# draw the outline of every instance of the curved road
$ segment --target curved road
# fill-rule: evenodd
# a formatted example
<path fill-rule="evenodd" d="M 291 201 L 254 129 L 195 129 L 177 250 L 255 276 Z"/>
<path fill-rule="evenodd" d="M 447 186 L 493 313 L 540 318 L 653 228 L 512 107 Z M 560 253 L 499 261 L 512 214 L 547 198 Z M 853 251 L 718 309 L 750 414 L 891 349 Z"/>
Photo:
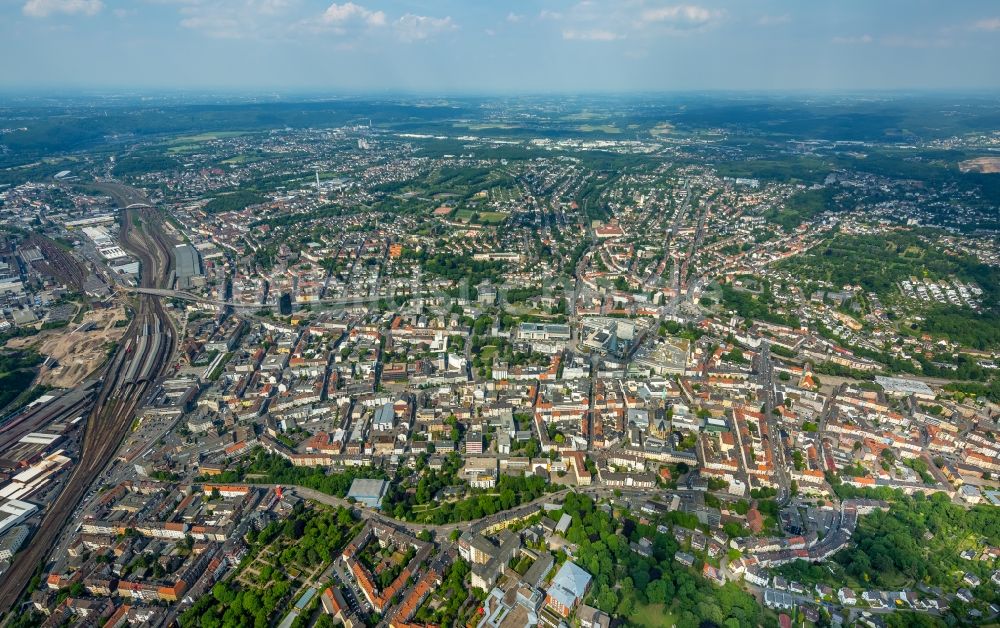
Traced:
<path fill-rule="evenodd" d="M 547 502 L 560 502 L 569 492 L 602 494 L 606 496 L 614 492 L 615 488 L 602 485 L 578 486 L 568 487 L 545 494 L 529 502 L 477 519 L 440 525 L 410 522 L 394 518 L 373 509 L 350 503 L 345 499 L 323 493 L 306 487 L 281 485 L 286 493 L 293 493 L 305 499 L 310 499 L 329 506 L 342 507 L 356 511 L 364 518 L 369 518 L 398 528 L 402 527 L 416 534 L 425 530 L 440 536 L 447 535 L 456 530 L 470 530 L 486 527 L 524 511 L 533 509 Z M 627 489 L 618 489 L 624 495 L 645 495 L 646 491 L 639 489 Z M 273 488 L 278 485 L 247 483 L 251 486 Z"/>

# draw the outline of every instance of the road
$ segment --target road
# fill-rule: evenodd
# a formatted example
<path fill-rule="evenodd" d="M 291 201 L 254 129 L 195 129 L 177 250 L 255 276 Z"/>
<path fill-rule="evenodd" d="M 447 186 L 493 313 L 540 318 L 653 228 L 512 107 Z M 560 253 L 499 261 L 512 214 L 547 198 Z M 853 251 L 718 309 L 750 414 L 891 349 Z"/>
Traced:
<path fill-rule="evenodd" d="M 776 395 L 773 379 L 773 366 L 771 362 L 769 343 L 765 340 L 761 344 L 759 354 L 757 358 L 758 366 L 758 381 L 761 386 L 764 399 L 764 413 L 768 428 L 768 443 L 772 453 L 772 463 L 779 486 L 777 496 L 777 502 L 783 506 L 790 500 L 790 480 L 784 452 L 785 446 L 781 438 L 781 432 L 774 412 Z"/>
<path fill-rule="evenodd" d="M 442 538 L 456 531 L 484 529 L 495 523 L 523 511 L 531 510 L 545 503 L 552 502 L 559 503 L 570 492 L 584 493 L 606 498 L 615 495 L 616 488 L 597 484 L 588 486 L 574 486 L 547 493 L 535 499 L 508 510 L 499 512 L 479 519 L 439 525 L 409 522 L 393 518 L 371 508 L 365 508 L 341 498 L 300 486 L 284 486 L 283 490 L 305 499 L 313 500 L 326 505 L 351 509 L 358 513 L 363 518 L 368 518 L 393 527 L 405 529 L 414 534 L 427 530 Z M 663 490 L 655 489 L 617 489 L 621 495 L 642 496 L 661 494 Z M 276 485 L 253 484 L 254 486 L 274 488 Z"/>
<path fill-rule="evenodd" d="M 175 299 L 190 301 L 223 307 L 230 307 L 235 310 L 246 311 L 253 311 L 278 308 L 279 304 L 275 302 L 256 303 L 240 302 L 229 300 L 217 299 L 196 295 L 186 291 L 164 288 L 139 286 L 131 290 L 136 293 L 142 295 Z M 313 308 L 320 307 L 328 307 L 335 308 L 376 303 L 382 300 L 393 300 L 394 295 L 377 295 L 342 297 L 322 299 L 305 303 Z M 409 296 L 419 296 L 423 293 L 416 293 Z"/>
<path fill-rule="evenodd" d="M 344 499 L 304 487 L 284 487 L 285 492 L 293 493 L 305 499 L 313 500 L 326 505 L 351 509 L 358 513 L 361 517 L 374 520 L 398 528 L 404 528 L 414 534 L 425 530 L 434 534 L 445 537 L 454 531 L 468 529 L 476 525 L 488 525 L 492 521 L 498 521 L 504 516 L 512 514 L 517 511 L 530 509 L 549 501 L 561 499 L 571 490 L 565 489 L 546 494 L 532 501 L 507 511 L 502 512 L 476 520 L 440 525 L 409 522 L 393 518 L 373 509 L 361 507 Z"/>
<path fill-rule="evenodd" d="M 176 333 L 158 299 L 141 295 L 137 300 L 135 314 L 114 355 L 101 372 L 100 389 L 87 421 L 79 458 L 63 490 L 48 507 L 34 536 L 24 551 L 18 553 L 0 585 L 0 609 L 16 609 L 15 604 L 36 571 L 44 562 L 58 542 L 60 534 L 91 485 L 110 461 L 127 432 L 136 413 L 150 395 L 169 362 L 176 346 Z M 169 271 L 171 248 L 157 222 L 155 212 L 148 212 L 143 231 L 135 230 L 134 217 L 138 210 L 121 211 L 122 228 L 121 233 L 122 245 L 141 261 L 143 285 L 152 288 L 162 284 Z M 120 207 L 145 203 L 145 195 L 133 188 L 102 183 L 101 189 L 113 196 Z M 148 336 L 155 328 L 159 342 L 142 355 L 129 353 L 143 335 Z"/>

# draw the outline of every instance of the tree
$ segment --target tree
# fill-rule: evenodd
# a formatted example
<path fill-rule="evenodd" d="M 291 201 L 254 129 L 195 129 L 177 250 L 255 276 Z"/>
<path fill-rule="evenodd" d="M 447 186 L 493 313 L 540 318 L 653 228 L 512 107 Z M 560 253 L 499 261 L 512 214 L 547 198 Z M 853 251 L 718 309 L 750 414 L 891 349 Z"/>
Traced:
<path fill-rule="evenodd" d="M 615 592 L 605 585 L 597 597 L 597 607 L 607 613 L 614 613 L 618 605 L 618 597 Z"/>
<path fill-rule="evenodd" d="M 229 588 L 225 583 L 219 582 L 213 586 L 212 592 L 214 598 L 222 605 L 230 604 L 235 598 L 235 593 L 229 589 Z"/>
<path fill-rule="evenodd" d="M 666 581 L 658 579 L 652 581 L 647 584 L 645 593 L 649 603 L 668 603 L 667 596 L 667 588 Z"/>

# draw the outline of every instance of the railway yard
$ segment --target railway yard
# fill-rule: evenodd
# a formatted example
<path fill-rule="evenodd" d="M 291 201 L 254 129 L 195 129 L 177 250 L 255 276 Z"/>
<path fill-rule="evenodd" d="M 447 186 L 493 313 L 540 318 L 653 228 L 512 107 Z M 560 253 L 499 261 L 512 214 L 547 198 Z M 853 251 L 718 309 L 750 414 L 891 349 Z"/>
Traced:
<path fill-rule="evenodd" d="M 87 416 L 77 461 L 61 492 L 48 505 L 31 543 L 16 556 L 0 585 L 0 608 L 11 609 L 58 539 L 64 527 L 94 481 L 111 460 L 134 420 L 138 410 L 154 391 L 169 362 L 176 344 L 176 332 L 159 299 L 139 293 L 128 305 L 133 315 L 116 351 L 92 382 L 66 394 L 59 401 L 46 404 L 43 412 L 30 412 L 12 419 L 5 427 L 0 443 L 3 451 L 19 442 L 24 436 L 56 421 L 72 419 L 72 415 Z M 107 185 L 105 189 L 120 207 L 121 245 L 140 261 L 142 288 L 162 287 L 170 272 L 172 243 L 165 236 L 156 211 L 142 202 L 143 198 L 129 188 Z"/>

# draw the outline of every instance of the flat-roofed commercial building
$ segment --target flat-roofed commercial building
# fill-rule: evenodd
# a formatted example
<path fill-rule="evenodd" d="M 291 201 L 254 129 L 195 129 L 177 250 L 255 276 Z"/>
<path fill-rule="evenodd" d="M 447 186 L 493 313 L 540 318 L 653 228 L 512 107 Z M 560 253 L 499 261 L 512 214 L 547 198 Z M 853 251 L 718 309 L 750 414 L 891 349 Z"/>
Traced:
<path fill-rule="evenodd" d="M 15 499 L 9 499 L 0 502 L 0 535 L 17 525 L 25 521 L 39 509 L 33 504 Z"/>
<path fill-rule="evenodd" d="M 526 341 L 569 341 L 571 336 L 569 326 L 564 324 L 521 323 L 518 332 L 518 339 Z"/>
<path fill-rule="evenodd" d="M 377 479 L 368 479 L 358 478 L 353 481 L 351 486 L 347 495 L 348 498 L 354 498 L 358 503 L 373 508 L 379 508 L 382 500 L 388 488 L 388 481 Z"/>
<path fill-rule="evenodd" d="M 193 246 L 187 244 L 183 244 L 175 247 L 174 253 L 176 261 L 176 285 L 177 289 L 187 289 L 200 284 L 199 280 L 203 277 L 199 253 Z"/>

